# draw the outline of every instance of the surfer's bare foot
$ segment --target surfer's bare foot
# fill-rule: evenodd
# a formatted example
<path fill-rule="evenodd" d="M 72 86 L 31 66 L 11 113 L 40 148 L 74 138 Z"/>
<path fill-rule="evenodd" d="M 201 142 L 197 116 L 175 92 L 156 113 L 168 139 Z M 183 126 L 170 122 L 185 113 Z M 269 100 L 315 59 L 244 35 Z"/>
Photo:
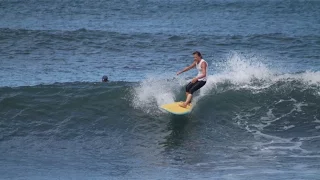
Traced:
<path fill-rule="evenodd" d="M 183 103 L 180 103 L 179 106 L 185 108 L 187 107 L 187 105 L 184 101 Z"/>

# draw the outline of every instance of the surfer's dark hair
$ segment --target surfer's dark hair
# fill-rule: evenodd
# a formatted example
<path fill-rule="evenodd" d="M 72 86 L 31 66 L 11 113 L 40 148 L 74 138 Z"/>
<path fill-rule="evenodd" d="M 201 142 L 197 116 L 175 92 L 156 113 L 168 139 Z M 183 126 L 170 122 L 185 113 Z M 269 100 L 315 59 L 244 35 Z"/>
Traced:
<path fill-rule="evenodd" d="M 202 58 L 202 56 L 200 52 L 198 51 L 196 51 L 192 53 L 194 54 L 192 55 L 196 54 L 200 57 Z"/>

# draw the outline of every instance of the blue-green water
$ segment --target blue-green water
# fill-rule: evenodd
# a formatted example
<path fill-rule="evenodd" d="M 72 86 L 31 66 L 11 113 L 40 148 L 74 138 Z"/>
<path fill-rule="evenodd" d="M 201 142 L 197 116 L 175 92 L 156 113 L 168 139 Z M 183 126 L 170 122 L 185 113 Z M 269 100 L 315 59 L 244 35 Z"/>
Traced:
<path fill-rule="evenodd" d="M 320 1 L 253 1 L 249 0 L 205 1 L 174 0 L 92 1 L 73 0 L 59 1 L 13 1 L 5 0 L 0 3 L 0 179 L 293 179 L 319 179 L 320 157 L 320 60 Z M 200 51 L 209 64 L 209 75 L 207 84 L 196 95 L 194 101 L 195 107 L 191 114 L 184 116 L 174 116 L 161 111 L 158 106 L 165 103 L 184 100 L 184 87 L 192 77 L 196 75 L 195 69 L 176 77 L 176 72 L 193 62 L 192 52 L 196 50 Z M 102 75 L 109 75 L 110 83 L 100 83 Z"/>

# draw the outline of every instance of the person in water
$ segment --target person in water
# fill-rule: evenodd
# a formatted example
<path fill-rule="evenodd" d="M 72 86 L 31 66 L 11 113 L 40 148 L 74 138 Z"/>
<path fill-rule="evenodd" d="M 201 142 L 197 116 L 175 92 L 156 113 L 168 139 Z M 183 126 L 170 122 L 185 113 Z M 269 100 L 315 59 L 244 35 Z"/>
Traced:
<path fill-rule="evenodd" d="M 203 59 L 201 53 L 198 51 L 193 52 L 194 62 L 189 66 L 178 72 L 177 75 L 178 75 L 191 69 L 195 67 L 198 71 L 198 72 L 197 76 L 193 78 L 191 82 L 186 86 L 186 101 L 179 104 L 179 106 L 186 108 L 191 102 L 193 93 L 198 90 L 206 84 L 207 76 L 207 70 L 208 66 L 207 62 Z"/>
<path fill-rule="evenodd" d="M 102 82 L 108 82 L 108 76 L 103 76 L 102 78 Z"/>

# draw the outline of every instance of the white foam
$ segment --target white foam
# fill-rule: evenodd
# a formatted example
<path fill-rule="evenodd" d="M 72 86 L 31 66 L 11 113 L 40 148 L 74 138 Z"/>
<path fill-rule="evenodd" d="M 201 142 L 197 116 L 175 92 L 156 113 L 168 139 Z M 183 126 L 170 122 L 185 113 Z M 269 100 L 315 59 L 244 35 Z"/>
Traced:
<path fill-rule="evenodd" d="M 286 130 L 290 129 L 295 127 L 295 125 L 290 125 L 288 126 L 284 126 L 283 129 Z"/>
<path fill-rule="evenodd" d="M 225 61 L 221 63 L 219 63 L 218 67 L 220 67 L 222 71 L 213 75 L 209 75 L 207 84 L 214 84 L 227 82 L 240 86 L 246 86 L 250 84 L 255 80 L 264 81 L 270 81 L 273 77 L 274 72 L 264 64 L 255 58 L 247 58 L 239 54 L 235 53 L 234 53 Z"/>
<path fill-rule="evenodd" d="M 230 83 L 236 86 L 234 88 L 244 88 L 254 90 L 259 90 L 267 88 L 279 81 L 288 81 L 286 82 L 295 81 L 299 81 L 308 85 L 320 85 L 320 72 L 317 71 L 315 72 L 307 70 L 307 71 L 299 73 L 289 73 L 283 74 L 267 66 L 266 64 L 262 63 L 261 59 L 254 57 L 247 57 L 243 55 L 237 53 L 233 53 L 224 61 L 215 65 L 220 68 L 218 73 L 211 70 L 212 74 L 208 76 L 207 86 L 204 87 L 204 92 L 208 92 L 218 84 L 221 83 Z"/>
<path fill-rule="evenodd" d="M 292 101 L 293 102 L 298 102 L 293 98 L 291 98 L 287 100 L 281 99 L 277 102 L 275 103 L 276 105 L 283 102 L 288 102 Z"/>
<path fill-rule="evenodd" d="M 242 115 L 238 114 L 235 118 L 239 126 L 240 125 L 253 135 L 257 141 L 254 146 L 253 149 L 262 151 L 264 153 L 275 153 L 279 154 L 283 153 L 285 154 L 289 151 L 293 151 L 300 152 L 305 154 L 310 152 L 302 148 L 301 147 L 303 141 L 307 139 L 307 137 L 301 138 L 297 141 L 292 141 L 292 138 L 287 138 L 279 137 L 276 135 L 272 135 L 268 133 L 264 133 L 264 129 L 272 124 L 277 121 L 281 121 L 283 118 L 288 116 L 295 112 L 301 113 L 303 111 L 302 106 L 308 106 L 308 104 L 303 103 L 299 102 L 295 99 L 291 98 L 292 99 L 281 99 L 273 104 L 277 105 L 284 102 L 291 102 L 292 109 L 286 113 L 284 113 L 279 116 L 275 116 L 273 113 L 274 108 L 269 108 L 266 112 L 266 116 L 260 117 L 260 121 L 251 123 L 249 122 L 251 115 L 252 117 L 252 112 Z M 289 124 L 283 127 L 282 126 L 283 130 L 287 130 L 297 127 L 293 124 Z M 316 137 L 311 137 L 314 138 Z"/>
<path fill-rule="evenodd" d="M 320 123 L 320 120 L 316 118 L 318 117 L 314 116 L 314 120 L 315 118 L 314 122 L 316 123 Z"/>
<path fill-rule="evenodd" d="M 143 110 L 148 113 L 154 112 L 154 111 L 158 110 L 160 106 L 164 104 L 169 103 L 176 101 L 176 95 L 183 84 L 185 83 L 183 79 L 176 78 L 172 80 L 169 80 L 157 78 L 153 76 L 148 76 L 147 79 L 139 83 L 139 85 L 133 89 L 133 98 L 134 98 L 132 102 L 133 107 L 139 109 Z"/>
<path fill-rule="evenodd" d="M 315 72 L 307 70 L 307 71 L 301 74 L 300 77 L 303 81 L 309 84 L 316 85 L 314 84 L 318 85 L 320 82 L 320 73 L 319 71 Z"/>

